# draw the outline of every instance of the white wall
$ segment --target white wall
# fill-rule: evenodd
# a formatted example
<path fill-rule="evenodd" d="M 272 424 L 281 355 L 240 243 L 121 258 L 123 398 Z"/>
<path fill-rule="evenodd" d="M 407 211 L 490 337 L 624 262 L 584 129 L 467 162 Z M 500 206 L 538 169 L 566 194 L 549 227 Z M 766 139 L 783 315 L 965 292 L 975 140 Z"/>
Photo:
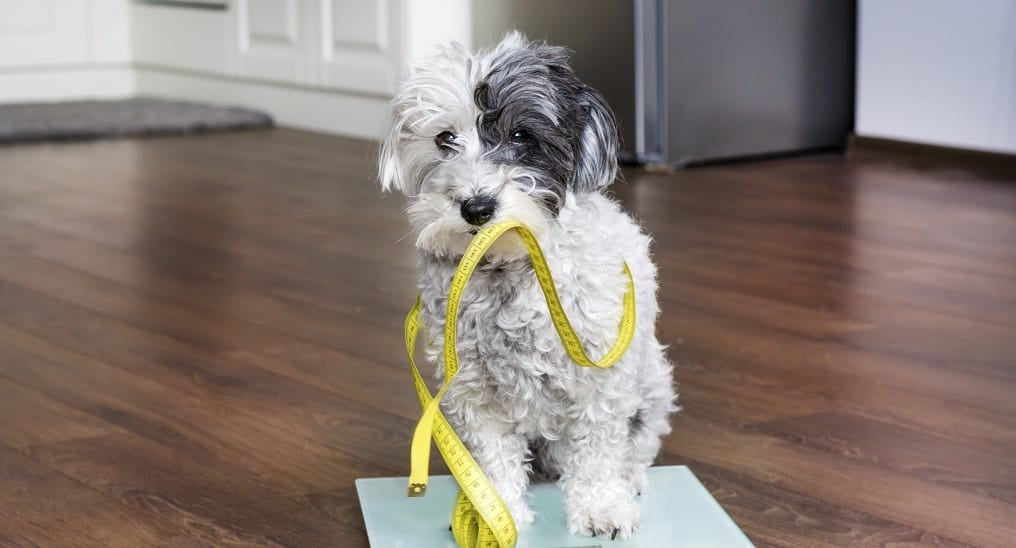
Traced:
<path fill-rule="evenodd" d="M 134 93 L 134 80 L 131 72 L 128 15 L 128 0 L 0 0 L 0 101 L 32 101 L 61 99 L 71 97 L 122 97 Z"/>
<path fill-rule="evenodd" d="M 858 135 L 997 152 L 1016 153 L 1016 0 L 860 0 L 859 23 L 856 131 Z"/>

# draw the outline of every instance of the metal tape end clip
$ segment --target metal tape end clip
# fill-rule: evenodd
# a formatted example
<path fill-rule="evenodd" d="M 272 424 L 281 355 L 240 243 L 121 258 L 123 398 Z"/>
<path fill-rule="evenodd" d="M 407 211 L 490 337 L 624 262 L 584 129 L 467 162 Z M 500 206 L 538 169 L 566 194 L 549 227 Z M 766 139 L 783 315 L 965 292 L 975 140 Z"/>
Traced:
<path fill-rule="evenodd" d="M 425 495 L 427 486 L 425 483 L 411 483 L 409 486 L 407 495 L 410 497 L 421 497 Z"/>

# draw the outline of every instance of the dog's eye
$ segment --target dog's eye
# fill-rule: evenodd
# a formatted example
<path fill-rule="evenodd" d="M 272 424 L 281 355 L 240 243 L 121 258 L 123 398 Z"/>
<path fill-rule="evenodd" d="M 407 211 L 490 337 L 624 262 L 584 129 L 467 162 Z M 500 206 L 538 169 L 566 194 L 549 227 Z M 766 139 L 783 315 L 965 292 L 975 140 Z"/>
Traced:
<path fill-rule="evenodd" d="M 510 138 L 510 142 L 514 145 L 524 145 L 530 143 L 532 140 L 532 136 L 528 131 L 522 130 L 515 130 L 512 134 Z"/>
<path fill-rule="evenodd" d="M 455 141 L 455 135 L 449 131 L 443 131 L 435 137 L 435 142 L 439 148 L 451 148 Z"/>

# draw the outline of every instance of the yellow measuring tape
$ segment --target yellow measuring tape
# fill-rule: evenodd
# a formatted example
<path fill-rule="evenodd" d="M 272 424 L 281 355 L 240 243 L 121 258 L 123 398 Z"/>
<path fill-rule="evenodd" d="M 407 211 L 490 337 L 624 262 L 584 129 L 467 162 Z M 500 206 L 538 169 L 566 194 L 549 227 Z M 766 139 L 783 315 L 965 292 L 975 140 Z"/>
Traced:
<path fill-rule="evenodd" d="M 632 340 L 635 328 L 635 307 L 634 284 L 627 263 L 623 268 L 627 281 L 618 339 L 604 357 L 597 361 L 590 360 L 564 311 L 543 253 L 534 235 L 519 222 L 507 221 L 489 225 L 480 230 L 468 246 L 451 282 L 447 304 L 443 351 L 445 376 L 443 385 L 433 398 L 414 361 L 414 350 L 418 333 L 421 302 L 419 294 L 405 321 L 405 341 L 416 389 L 423 411 L 414 433 L 411 448 L 411 466 L 408 496 L 424 496 L 429 472 L 430 442 L 431 436 L 460 487 L 452 515 L 452 532 L 459 546 L 470 548 L 513 548 L 517 541 L 517 530 L 509 511 L 488 479 L 439 409 L 439 403 L 458 370 L 456 335 L 459 302 L 466 284 L 485 253 L 496 240 L 513 229 L 526 247 L 556 330 L 569 357 L 581 366 L 603 368 L 611 367 L 626 351 Z"/>

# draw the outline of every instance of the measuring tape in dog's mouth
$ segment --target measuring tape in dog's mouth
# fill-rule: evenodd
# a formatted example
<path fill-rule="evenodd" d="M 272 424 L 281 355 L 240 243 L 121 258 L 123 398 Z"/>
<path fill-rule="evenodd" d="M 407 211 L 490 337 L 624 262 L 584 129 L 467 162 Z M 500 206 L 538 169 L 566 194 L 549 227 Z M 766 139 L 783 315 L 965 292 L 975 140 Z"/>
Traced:
<path fill-rule="evenodd" d="M 460 488 L 452 514 L 452 532 L 459 546 L 470 548 L 513 548 L 518 540 L 516 526 L 508 509 L 488 479 L 439 409 L 439 403 L 458 370 L 456 335 L 459 302 L 466 284 L 485 253 L 499 237 L 514 229 L 526 247 L 549 310 L 552 321 L 569 357 L 583 367 L 610 368 L 625 352 L 633 339 L 635 327 L 635 307 L 634 284 L 631 273 L 626 262 L 623 267 L 627 283 L 617 341 L 601 360 L 593 361 L 586 354 L 564 311 L 543 253 L 534 235 L 522 223 L 507 221 L 486 226 L 473 238 L 455 272 L 448 294 L 443 351 L 445 376 L 443 385 L 433 398 L 414 361 L 414 350 L 418 332 L 421 303 L 419 294 L 405 321 L 405 341 L 416 389 L 423 411 L 414 433 L 411 449 L 411 469 L 409 483 L 409 496 L 424 496 L 429 472 L 430 442 L 431 436 Z"/>

